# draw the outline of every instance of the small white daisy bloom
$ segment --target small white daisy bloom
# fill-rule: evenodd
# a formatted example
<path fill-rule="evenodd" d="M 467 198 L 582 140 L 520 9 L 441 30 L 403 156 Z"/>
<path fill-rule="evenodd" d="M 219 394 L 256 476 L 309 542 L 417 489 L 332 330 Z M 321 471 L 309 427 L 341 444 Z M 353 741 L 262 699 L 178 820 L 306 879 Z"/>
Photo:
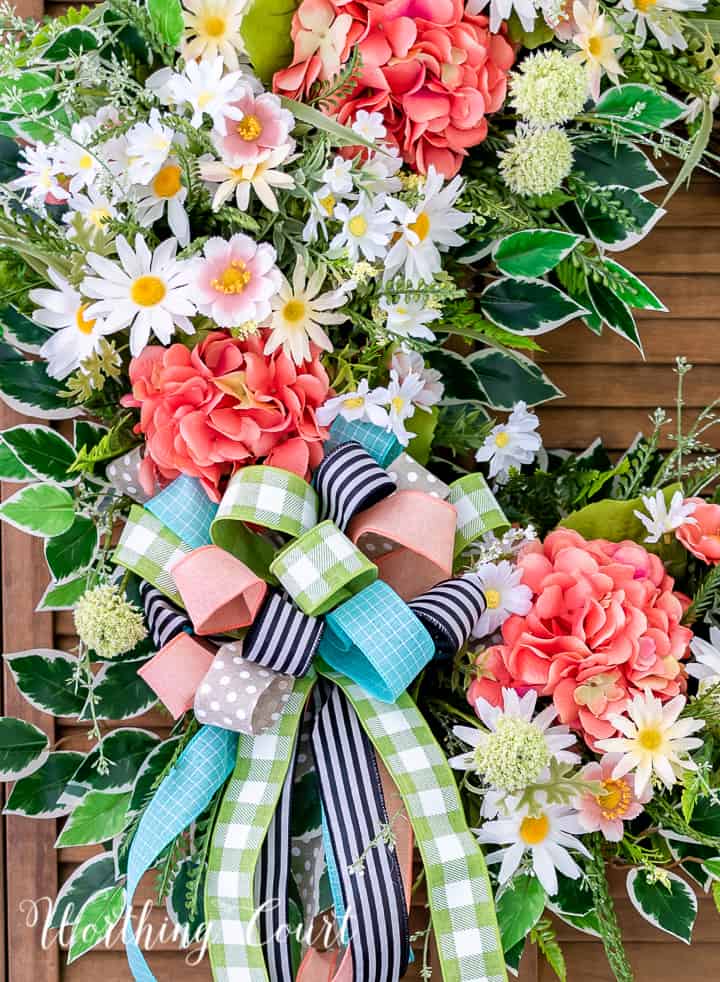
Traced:
<path fill-rule="evenodd" d="M 276 212 L 280 209 L 273 188 L 292 189 L 295 185 L 294 177 L 276 168 L 288 162 L 294 146 L 289 144 L 267 152 L 260 161 L 237 168 L 233 168 L 221 161 L 208 161 L 200 163 L 200 173 L 204 180 L 219 185 L 213 198 L 212 209 L 217 212 L 234 194 L 238 208 L 244 212 L 248 209 L 251 191 L 255 193 L 262 203 L 271 211 Z"/>
<path fill-rule="evenodd" d="M 388 420 L 388 415 L 382 404 L 386 397 L 384 389 L 378 388 L 370 390 L 367 378 L 361 380 L 356 390 L 329 399 L 315 413 L 321 426 L 329 426 L 338 415 L 349 421 L 367 420 L 377 426 L 385 428 Z"/>
<path fill-rule="evenodd" d="M 220 55 L 228 69 L 235 71 L 239 68 L 238 54 L 244 54 L 245 50 L 240 28 L 250 0 L 183 0 L 183 16 L 185 23 L 185 39 L 182 46 L 182 54 L 185 61 L 213 59 Z"/>
<path fill-rule="evenodd" d="M 442 266 L 441 253 L 463 244 L 465 240 L 456 231 L 467 224 L 471 216 L 453 207 L 462 190 L 463 182 L 458 175 L 444 188 L 444 178 L 431 165 L 426 178 L 421 199 L 413 210 L 404 202 L 391 198 L 386 199 L 388 206 L 400 225 L 400 233 L 387 256 L 385 278 L 390 279 L 400 272 L 415 286 L 422 282 L 431 283 L 435 274 L 441 271 Z"/>
<path fill-rule="evenodd" d="M 180 76 L 169 66 L 165 66 L 151 74 L 145 81 L 144 85 L 146 89 L 153 93 L 156 98 L 162 105 L 175 108 L 177 103 L 174 91 L 175 80 Z"/>
<path fill-rule="evenodd" d="M 31 206 L 40 207 L 44 205 L 46 199 L 49 195 L 58 202 L 66 201 L 70 196 L 69 191 L 59 183 L 58 176 L 59 172 L 54 155 L 54 147 L 39 143 L 34 146 L 26 146 L 21 149 L 22 158 L 17 165 L 24 172 L 22 176 L 11 181 L 9 186 L 13 189 L 27 192 L 26 200 Z"/>
<path fill-rule="evenodd" d="M 74 225 L 74 217 L 78 214 L 82 216 L 84 226 L 92 232 L 101 232 L 105 223 L 110 219 L 118 218 L 118 211 L 107 195 L 103 194 L 97 188 L 89 187 L 86 192 L 75 195 L 67 202 L 68 210 L 63 216 L 63 221 L 69 226 L 68 236 L 72 238 L 76 233 Z"/>
<path fill-rule="evenodd" d="M 215 129 L 222 135 L 226 134 L 227 119 L 241 120 L 243 116 L 242 110 L 233 105 L 243 91 L 244 72 L 236 71 L 224 74 L 224 59 L 219 55 L 213 58 L 206 58 L 200 61 L 187 60 L 182 74 L 174 74 L 168 84 L 168 88 L 176 104 L 182 108 L 190 106 L 192 110 L 191 125 L 195 127 L 201 127 L 205 115 L 209 116 Z"/>
<path fill-rule="evenodd" d="M 528 613 L 532 605 L 532 590 L 522 582 L 522 571 L 506 559 L 496 563 L 483 563 L 476 567 L 475 572 L 481 583 L 486 602 L 486 609 L 476 623 L 472 633 L 476 638 L 485 638 L 497 631 L 511 614 L 524 615 Z"/>
<path fill-rule="evenodd" d="M 385 314 L 387 318 L 386 325 L 387 331 L 401 338 L 417 338 L 430 341 L 435 340 L 435 335 L 426 325 L 442 317 L 440 311 L 427 308 L 420 299 L 409 299 L 401 295 L 395 303 L 391 303 L 386 297 L 382 297 L 379 302 L 379 307 Z"/>
<path fill-rule="evenodd" d="M 513 11 L 516 13 L 525 31 L 531 31 L 537 15 L 537 4 L 532 0 L 468 0 L 467 7 L 467 13 L 474 16 L 482 12 L 490 5 L 490 30 L 493 34 L 498 32 L 502 22 L 509 19 Z"/>
<path fill-rule="evenodd" d="M 369 261 L 384 258 L 395 228 L 393 217 L 386 207 L 384 197 L 380 196 L 371 199 L 363 193 L 356 205 L 351 209 L 345 204 L 338 204 L 334 210 L 334 218 L 342 223 L 342 228 L 330 243 L 330 254 L 338 256 L 346 252 L 351 262 L 357 262 L 361 257 Z"/>
<path fill-rule="evenodd" d="M 613 778 L 619 778 L 634 770 L 636 794 L 641 795 L 649 785 L 653 772 L 668 789 L 672 788 L 683 770 L 697 770 L 697 766 L 688 756 L 689 751 L 702 746 L 702 739 L 690 735 L 705 727 L 704 721 L 690 718 L 678 719 L 687 700 L 680 694 L 664 704 L 649 691 L 634 697 L 627 711 L 627 716 L 612 716 L 609 721 L 623 736 L 597 741 L 597 748 L 602 751 L 623 753 L 613 772 Z"/>
<path fill-rule="evenodd" d="M 489 463 L 489 476 L 497 479 L 498 483 L 505 483 L 509 477 L 510 470 L 531 463 L 542 446 L 541 438 L 536 431 L 539 425 L 539 419 L 534 413 L 528 412 L 525 401 L 520 401 L 515 404 L 506 423 L 496 425 L 487 436 L 483 445 L 476 453 L 476 460 Z"/>
<path fill-rule="evenodd" d="M 353 164 L 352 160 L 347 160 L 337 155 L 331 165 L 323 173 L 321 177 L 322 181 L 327 185 L 332 193 L 340 196 L 349 194 L 353 189 L 353 178 L 352 174 Z"/>
<path fill-rule="evenodd" d="M 708 687 L 720 684 L 720 628 L 710 627 L 710 641 L 695 636 L 690 643 L 690 649 L 695 660 L 686 664 L 687 673 L 700 681 L 700 691 Z"/>
<path fill-rule="evenodd" d="M 357 186 L 370 195 L 378 195 L 382 194 L 391 195 L 395 194 L 402 189 L 402 182 L 398 174 L 402 168 L 403 162 L 397 147 L 386 145 L 379 152 L 370 154 L 367 160 L 362 163 L 360 172 L 356 179 Z"/>
<path fill-rule="evenodd" d="M 41 357 L 47 361 L 47 373 L 55 379 L 63 379 L 80 367 L 82 361 L 97 350 L 101 338 L 114 330 L 101 319 L 93 319 L 86 316 L 88 304 L 77 290 L 52 269 L 48 267 L 48 275 L 56 290 L 36 288 L 29 292 L 30 300 L 39 305 L 32 315 L 32 319 L 39 324 L 53 329 L 56 333 L 44 343 L 40 351 Z"/>
<path fill-rule="evenodd" d="M 76 194 L 85 188 L 89 188 L 96 181 L 101 168 L 101 164 L 95 149 L 87 149 L 93 135 L 90 124 L 85 121 L 79 121 L 72 126 L 70 137 L 63 137 L 59 139 L 56 148 L 55 157 L 58 170 L 69 179 L 69 190 L 71 194 Z"/>
<path fill-rule="evenodd" d="M 423 390 L 424 382 L 421 377 L 412 373 L 401 379 L 396 370 L 391 369 L 389 385 L 383 389 L 384 395 L 383 403 L 387 406 L 387 422 L 385 428 L 396 436 L 401 445 L 407 446 L 415 434 L 405 428 L 405 422 L 413 417 L 417 408 L 427 409 L 417 401 L 417 397 Z"/>
<path fill-rule="evenodd" d="M 421 407 L 429 408 L 441 401 L 444 391 L 441 373 L 434 369 L 426 367 L 423 357 L 418 352 L 407 349 L 403 344 L 392 356 L 390 368 L 397 372 L 398 376 L 401 381 L 410 374 L 422 380 L 423 388 L 414 396 L 414 402 Z"/>
<path fill-rule="evenodd" d="M 544 804 L 539 811 L 530 812 L 527 807 L 516 809 L 512 815 L 488 822 L 475 833 L 481 843 L 503 844 L 503 849 L 485 855 L 489 864 L 501 863 L 498 877 L 500 884 L 510 880 L 518 868 L 525 854 L 529 853 L 533 871 L 548 894 L 553 896 L 558 890 L 557 871 L 572 879 L 580 877 L 582 871 L 570 854 L 570 849 L 589 857 L 588 851 L 577 836 L 585 834 L 576 811 L 568 807 Z"/>
<path fill-rule="evenodd" d="M 351 128 L 355 132 L 368 142 L 377 142 L 382 140 L 386 135 L 386 128 L 384 124 L 384 118 L 382 114 L 378 112 L 371 112 L 361 109 L 356 112 Z"/>
<path fill-rule="evenodd" d="M 137 206 L 137 215 L 139 223 L 148 229 L 166 213 L 169 227 L 181 246 L 188 246 L 190 239 L 190 227 L 188 215 L 185 206 L 188 191 L 182 182 L 182 171 L 176 160 L 171 157 L 160 169 L 148 185 L 134 187 L 134 194 Z"/>
<path fill-rule="evenodd" d="M 342 289 L 319 294 L 325 278 L 325 272 L 317 268 L 307 279 L 307 269 L 303 257 L 299 255 L 296 260 L 292 285 L 283 275 L 281 285 L 276 296 L 272 299 L 273 313 L 270 325 L 271 331 L 264 349 L 267 355 L 281 345 L 298 365 L 311 358 L 310 342 L 327 351 L 333 351 L 333 346 L 321 325 L 338 325 L 348 320 L 346 315 L 333 312 L 347 303 L 347 295 Z"/>
<path fill-rule="evenodd" d="M 651 3 L 646 0 L 622 0 L 620 5 L 628 12 L 620 17 L 620 21 L 626 26 L 631 26 L 635 21 L 635 36 L 639 46 L 644 46 L 647 40 L 648 28 L 663 49 L 670 51 L 674 49 L 683 50 L 687 49 L 687 41 L 683 33 L 683 19 L 679 14 L 704 11 L 706 7 L 706 0 L 655 0 Z"/>
<path fill-rule="evenodd" d="M 171 151 L 175 134 L 172 128 L 164 124 L 157 109 L 152 108 L 148 122 L 136 123 L 127 133 L 125 152 L 128 162 L 129 179 L 133 184 L 148 184 L 164 165 Z"/>
<path fill-rule="evenodd" d="M 193 263 L 176 259 L 177 241 L 173 238 L 161 243 L 152 254 L 142 236 L 138 234 L 133 248 L 121 234 L 115 241 L 120 264 L 91 252 L 87 257 L 88 266 L 98 275 L 86 277 L 81 286 L 83 295 L 95 299 L 86 312 L 89 317 L 103 316 L 110 330 L 130 327 L 130 353 L 136 358 L 147 345 L 153 333 L 163 345 L 169 343 L 176 327 L 189 334 L 195 333 L 189 317 L 198 312 L 192 298 Z"/>
<path fill-rule="evenodd" d="M 330 220 L 335 218 L 335 211 L 339 201 L 327 185 L 323 185 L 313 196 L 310 215 L 303 230 L 303 241 L 308 242 L 315 242 L 319 236 L 320 230 L 327 239 L 327 230 L 326 223 Z"/>
<path fill-rule="evenodd" d="M 633 514 L 642 522 L 648 533 L 644 541 L 650 543 L 656 543 L 665 536 L 673 532 L 684 524 L 697 524 L 697 520 L 692 517 L 697 506 L 692 502 L 685 502 L 682 492 L 678 490 L 673 494 L 669 508 L 662 490 L 658 490 L 655 495 L 645 495 L 641 497 L 646 512 L 634 510 Z"/>

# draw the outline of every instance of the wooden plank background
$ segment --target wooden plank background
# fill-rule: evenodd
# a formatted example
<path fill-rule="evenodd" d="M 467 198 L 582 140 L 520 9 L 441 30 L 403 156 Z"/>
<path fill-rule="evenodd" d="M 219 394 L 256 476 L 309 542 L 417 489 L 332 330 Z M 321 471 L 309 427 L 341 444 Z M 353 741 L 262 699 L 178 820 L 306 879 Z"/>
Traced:
<path fill-rule="evenodd" d="M 720 348 L 717 340 L 720 287 L 720 184 L 701 176 L 694 180 L 692 192 L 680 191 L 671 203 L 668 216 L 646 241 L 619 259 L 645 278 L 670 309 L 670 314 L 642 318 L 640 326 L 645 348 L 645 360 L 629 344 L 608 333 L 601 340 L 581 326 L 572 325 L 541 339 L 545 350 L 540 360 L 567 397 L 540 411 L 546 445 L 582 448 L 600 435 L 613 450 L 626 447 L 657 405 L 671 408 L 675 392 L 674 357 L 683 353 L 697 366 L 687 380 L 687 405 L 699 408 L 718 395 Z M 69 967 L 56 944 L 42 945 L 42 923 L 46 910 L 41 898 L 52 897 L 78 864 L 94 852 L 92 848 L 53 850 L 58 824 L 10 817 L 0 819 L 0 980 L 9 982 L 128 982 L 131 978 L 121 946 L 94 951 Z M 4 525 L 0 529 L 3 649 L 7 652 L 33 647 L 57 647 L 68 651 L 74 646 L 70 614 L 34 614 L 34 608 L 47 583 L 40 542 Z M 691 950 L 652 929 L 634 912 L 624 892 L 623 875 L 618 871 L 612 884 L 637 982 L 668 982 L 681 974 L 685 982 L 700 982 L 720 978 L 720 920 L 709 898 L 702 895 L 694 943 Z M 559 924 L 557 929 L 567 957 L 569 982 L 608 982 L 612 979 L 599 943 Z M 42 726 L 65 749 L 87 749 L 86 732 L 71 720 L 57 720 L 34 712 L 19 696 L 6 670 L 0 679 L 4 715 L 20 715 Z M 210 979 L 208 964 L 188 965 L 186 955 L 165 943 L 150 953 L 151 966 L 160 982 L 203 982 Z M 520 982 L 548 982 L 555 977 L 534 949 L 529 949 L 521 967 Z M 155 710 L 134 722 L 167 734 L 167 716 Z M 16 0 L 15 7 L 25 16 L 39 16 L 44 11 L 42 0 Z M 20 419 L 0 404 L 0 430 L 15 424 Z M 147 877 L 138 894 L 139 905 L 153 896 L 152 879 Z M 425 911 L 419 906 L 413 911 L 413 930 L 421 930 L 427 921 Z M 40 903 L 40 919 L 33 927 L 31 902 Z M 406 978 L 414 982 L 420 978 L 419 960 Z M 57 14 L 66 4 L 46 3 L 46 11 Z M 165 912 L 155 908 L 151 921 L 158 925 Z M 7 484 L 1 490 L 5 497 L 16 488 Z M 441 982 L 436 969 L 432 982 Z"/>

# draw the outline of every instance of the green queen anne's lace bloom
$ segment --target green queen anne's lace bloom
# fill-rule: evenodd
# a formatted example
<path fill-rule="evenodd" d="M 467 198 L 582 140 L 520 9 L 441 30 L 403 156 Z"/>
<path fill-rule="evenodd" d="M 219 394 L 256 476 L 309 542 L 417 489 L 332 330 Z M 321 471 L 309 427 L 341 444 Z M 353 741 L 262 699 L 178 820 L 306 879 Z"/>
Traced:
<path fill-rule="evenodd" d="M 74 614 L 75 627 L 82 643 L 97 654 L 100 659 L 110 659 L 132 649 L 147 636 L 142 613 L 137 607 L 130 603 L 116 587 L 108 585 L 102 585 L 93 588 L 85 593 L 77 603 Z"/>
<path fill-rule="evenodd" d="M 519 115 L 535 126 L 547 126 L 565 122 L 573 118 L 582 111 L 588 94 L 587 68 L 580 61 L 568 58 L 557 50 L 546 50 L 528 56 L 514 75 L 511 84 L 512 103 Z"/>
<path fill-rule="evenodd" d="M 542 731 L 536 725 L 516 717 L 506 716 L 499 719 L 495 732 L 490 733 L 475 750 L 475 766 L 489 784 L 501 791 L 512 794 L 525 788 L 534 782 L 550 762 L 551 754 Z"/>
<path fill-rule="evenodd" d="M 571 140 L 561 127 L 550 127 L 546 129 L 534 129 L 527 127 L 519 127 L 508 148 L 500 154 L 499 170 L 505 182 L 514 193 L 524 196 L 547 194 L 559 187 L 572 170 L 573 154 Z"/>

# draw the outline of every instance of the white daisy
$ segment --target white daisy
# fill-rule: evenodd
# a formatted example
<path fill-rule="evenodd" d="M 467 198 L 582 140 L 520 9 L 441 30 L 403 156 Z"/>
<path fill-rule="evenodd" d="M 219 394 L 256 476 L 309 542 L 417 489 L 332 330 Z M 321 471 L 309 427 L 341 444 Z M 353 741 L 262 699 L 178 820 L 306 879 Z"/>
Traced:
<path fill-rule="evenodd" d="M 271 211 L 277 212 L 279 208 L 273 188 L 292 189 L 295 185 L 294 177 L 276 168 L 282 164 L 287 163 L 293 148 L 293 143 L 269 151 L 260 161 L 237 168 L 233 168 L 221 161 L 208 161 L 200 163 L 200 173 L 204 180 L 219 185 L 213 198 L 212 209 L 217 212 L 234 194 L 238 208 L 244 212 L 248 209 L 252 189 L 263 204 Z"/>
<path fill-rule="evenodd" d="M 467 13 L 473 15 L 481 13 L 490 4 L 490 23 L 489 28 L 492 33 L 497 33 L 502 22 L 508 20 L 514 9 L 525 31 L 531 31 L 537 15 L 537 6 L 534 0 L 468 0 L 467 7 Z"/>
<path fill-rule="evenodd" d="M 333 351 L 332 344 L 321 326 L 341 324 L 347 320 L 347 315 L 332 312 L 347 303 L 347 294 L 340 289 L 318 295 L 325 278 L 324 270 L 316 269 L 308 281 L 305 260 L 298 254 L 294 271 L 292 286 L 283 275 L 281 285 L 276 296 L 272 299 L 273 313 L 270 325 L 271 331 L 264 349 L 267 355 L 281 345 L 298 365 L 311 358 L 310 342 L 327 351 Z"/>
<path fill-rule="evenodd" d="M 239 68 L 238 55 L 246 52 L 240 30 L 243 18 L 250 0 L 183 0 L 183 16 L 185 24 L 185 38 L 182 48 L 182 55 L 186 62 L 197 59 L 202 61 L 220 56 L 228 69 L 235 71 Z"/>
<path fill-rule="evenodd" d="M 237 71 L 224 74 L 224 59 L 219 55 L 213 58 L 206 58 L 200 61 L 191 60 L 186 62 L 182 74 L 174 73 L 167 86 L 179 108 L 190 106 L 193 110 L 191 126 L 201 127 L 205 115 L 209 116 L 215 129 L 221 134 L 225 136 L 228 119 L 241 120 L 244 112 L 233 104 L 243 92 L 245 76 L 243 72 Z"/>
<path fill-rule="evenodd" d="M 9 187 L 27 192 L 26 200 L 31 206 L 42 207 L 49 196 L 57 202 L 63 202 L 70 197 L 68 190 L 61 185 L 58 178 L 59 172 L 54 155 L 54 147 L 38 142 L 34 147 L 26 146 L 21 149 L 22 158 L 18 163 L 18 167 L 24 172 L 22 176 L 11 181 Z"/>
<path fill-rule="evenodd" d="M 623 753 L 613 772 L 613 778 L 619 778 L 634 770 L 636 794 L 641 795 L 649 785 L 654 772 L 667 788 L 672 788 L 683 770 L 697 770 L 695 763 L 688 757 L 688 751 L 702 746 L 703 740 L 690 736 L 704 727 L 704 721 L 690 718 L 678 719 L 686 701 L 685 697 L 679 694 L 664 705 L 650 691 L 634 697 L 627 711 L 627 716 L 612 716 L 609 721 L 623 736 L 597 741 L 597 748 L 603 751 Z"/>
<path fill-rule="evenodd" d="M 576 811 L 567 807 L 544 804 L 541 809 L 530 812 L 529 808 L 519 808 L 509 816 L 485 823 L 476 833 L 480 842 L 501 844 L 506 847 L 485 855 L 486 863 L 501 863 L 498 879 L 501 884 L 507 882 L 517 870 L 525 854 L 529 853 L 533 871 L 548 894 L 553 896 L 558 890 L 557 871 L 572 879 L 576 879 L 583 873 L 568 851 L 573 850 L 585 856 L 590 855 L 577 836 L 584 833 Z"/>
<path fill-rule="evenodd" d="M 674 49 L 683 50 L 687 49 L 687 41 L 683 34 L 683 19 L 679 14 L 691 11 L 698 12 L 705 11 L 707 0 L 634 0 L 621 0 L 621 5 L 628 12 L 619 18 L 624 25 L 629 26 L 635 21 L 635 35 L 639 47 L 644 46 L 647 40 L 648 27 L 663 49 L 670 51 Z"/>
<path fill-rule="evenodd" d="M 386 128 L 384 124 L 384 118 L 382 114 L 378 112 L 369 112 L 360 108 L 355 115 L 351 128 L 355 132 L 368 142 L 377 142 L 382 140 L 386 135 Z"/>
<path fill-rule="evenodd" d="M 153 107 L 148 121 L 137 123 L 128 130 L 124 151 L 129 164 L 128 169 L 130 181 L 135 184 L 148 184 L 164 165 L 170 153 L 175 134 L 172 128 L 164 124 L 157 109 Z"/>
<path fill-rule="evenodd" d="M 151 74 L 145 81 L 144 85 L 146 89 L 153 93 L 156 98 L 162 105 L 170 107 L 176 107 L 177 101 L 175 96 L 174 87 L 175 81 L 179 76 L 170 66 L 164 66 Z"/>
<path fill-rule="evenodd" d="M 327 185 L 332 193 L 336 195 L 348 195 L 353 189 L 353 179 L 352 174 L 353 164 L 352 160 L 346 160 L 340 156 L 336 156 L 331 164 L 323 173 L 321 177 L 322 181 Z"/>
<path fill-rule="evenodd" d="M 334 219 L 338 200 L 327 185 L 323 185 L 320 189 L 313 194 L 310 216 L 307 221 L 303 231 L 303 241 L 308 242 L 313 242 L 317 240 L 320 230 L 327 239 L 327 221 Z"/>
<path fill-rule="evenodd" d="M 472 633 L 476 638 L 485 638 L 497 631 L 511 614 L 524 615 L 528 613 L 532 605 L 532 590 L 522 582 L 522 571 L 505 559 L 497 563 L 482 563 L 474 569 L 481 582 L 486 602 L 486 609 L 476 623 Z"/>
<path fill-rule="evenodd" d="M 430 341 L 435 340 L 435 335 L 426 325 L 442 317 L 440 311 L 427 308 L 420 299 L 413 300 L 401 295 L 395 303 L 391 303 L 386 297 L 382 297 L 379 302 L 379 307 L 385 314 L 387 318 L 386 325 L 387 331 L 401 338 L 417 338 Z"/>
<path fill-rule="evenodd" d="M 695 636 L 690 643 L 690 649 L 695 660 L 686 664 L 687 674 L 699 680 L 701 692 L 704 688 L 720 684 L 720 628 L 710 627 L 710 641 Z"/>
<path fill-rule="evenodd" d="M 381 390 L 384 394 L 383 404 L 387 406 L 387 421 L 385 427 L 388 431 L 392 432 L 403 446 L 407 446 L 415 434 L 405 428 L 405 422 L 414 416 L 417 407 L 425 409 L 417 400 L 417 396 L 421 393 L 424 387 L 424 380 L 412 372 L 401 380 L 396 369 L 391 369 L 389 385 Z"/>
<path fill-rule="evenodd" d="M 137 357 L 146 346 L 152 333 L 164 344 L 168 344 L 177 326 L 186 333 L 194 334 L 194 327 L 188 318 L 197 312 L 192 296 L 193 263 L 176 260 L 177 241 L 173 238 L 161 243 L 152 254 L 139 233 L 135 240 L 134 250 L 122 235 L 117 236 L 116 246 L 120 264 L 93 253 L 88 254 L 87 263 L 98 276 L 87 276 L 81 286 L 83 295 L 96 299 L 87 310 L 88 317 L 104 316 L 109 329 L 114 330 L 130 327 L 130 349 L 132 356 Z"/>
<path fill-rule="evenodd" d="M 424 408 L 429 408 L 441 401 L 444 391 L 441 373 L 434 369 L 426 367 L 423 357 L 418 352 L 410 350 L 403 345 L 393 354 L 391 361 L 390 368 L 396 372 L 401 381 L 408 376 L 412 375 L 420 379 L 423 384 L 421 388 L 414 397 L 414 402 Z"/>
<path fill-rule="evenodd" d="M 190 239 L 190 226 L 185 204 L 188 193 L 187 187 L 183 186 L 181 169 L 176 159 L 170 158 L 154 176 L 148 185 L 134 187 L 138 221 L 144 227 L 149 228 L 166 213 L 169 227 L 181 246 L 188 246 Z"/>
<path fill-rule="evenodd" d="M 68 236 L 72 238 L 76 234 L 75 223 L 75 216 L 80 215 L 86 228 L 92 233 L 102 232 L 104 224 L 110 219 L 118 218 L 118 211 L 107 195 L 102 193 L 96 187 L 89 187 L 86 192 L 75 195 L 67 202 L 68 210 L 63 216 L 63 221 L 69 226 Z"/>
<path fill-rule="evenodd" d="M 680 490 L 675 491 L 668 508 L 664 493 L 659 489 L 655 495 L 642 495 L 642 501 L 647 513 L 635 509 L 633 514 L 643 523 L 648 533 L 644 541 L 650 543 L 656 543 L 665 536 L 673 532 L 684 524 L 697 524 L 697 520 L 692 517 L 697 505 L 690 501 L 686 502 Z"/>
<path fill-rule="evenodd" d="M 539 425 L 539 418 L 533 413 L 528 412 L 525 401 L 520 401 L 515 404 L 506 423 L 496 425 L 487 436 L 483 445 L 476 453 L 476 460 L 485 462 L 489 461 L 489 474 L 500 483 L 506 483 L 511 468 L 519 468 L 523 465 L 531 463 L 542 446 L 542 440 L 536 431 Z"/>
<path fill-rule="evenodd" d="M 403 202 L 392 198 L 387 199 L 388 206 L 400 225 L 400 233 L 386 259 L 386 279 L 392 278 L 400 272 L 416 287 L 420 282 L 432 283 L 434 275 L 442 269 L 441 253 L 463 244 L 465 240 L 455 231 L 468 223 L 471 216 L 453 207 L 462 190 L 463 182 L 458 175 L 444 188 L 444 178 L 431 165 L 424 183 L 422 196 L 415 208 L 411 208 Z"/>
<path fill-rule="evenodd" d="M 88 148 L 94 134 L 90 128 L 90 124 L 84 120 L 72 125 L 70 137 L 63 137 L 59 139 L 56 148 L 55 157 L 58 170 L 69 180 L 69 190 L 71 194 L 76 194 L 85 188 L 89 188 L 96 181 L 101 168 L 101 164 L 96 150 Z"/>
<path fill-rule="evenodd" d="M 334 218 L 342 223 L 342 228 L 330 243 L 330 253 L 339 256 L 345 251 L 352 262 L 357 262 L 361 257 L 370 261 L 384 257 L 395 228 L 393 217 L 385 205 L 385 199 L 382 195 L 371 199 L 363 193 L 356 205 L 351 210 L 346 204 L 338 204 L 334 210 Z"/>
<path fill-rule="evenodd" d="M 321 426 L 329 426 L 334 420 L 339 415 L 349 421 L 367 420 L 377 426 L 385 428 L 388 420 L 388 415 L 382 405 L 386 397 L 385 390 L 380 388 L 370 390 L 368 380 L 362 378 L 356 390 L 327 400 L 315 413 Z"/>
<path fill-rule="evenodd" d="M 385 194 L 390 195 L 395 194 L 402 189 L 402 181 L 397 175 L 402 168 L 403 162 L 397 147 L 385 145 L 376 153 L 371 153 L 368 158 L 363 162 L 360 173 L 356 179 L 357 185 L 368 194 L 373 195 Z"/>
<path fill-rule="evenodd" d="M 80 367 L 82 361 L 97 350 L 101 338 L 113 330 L 105 321 L 86 316 L 88 304 L 77 290 L 52 269 L 48 267 L 48 276 L 57 289 L 34 289 L 29 292 L 30 299 L 40 306 L 32 313 L 32 320 L 57 332 L 41 347 L 40 356 L 47 361 L 47 373 L 55 379 L 63 379 Z"/>

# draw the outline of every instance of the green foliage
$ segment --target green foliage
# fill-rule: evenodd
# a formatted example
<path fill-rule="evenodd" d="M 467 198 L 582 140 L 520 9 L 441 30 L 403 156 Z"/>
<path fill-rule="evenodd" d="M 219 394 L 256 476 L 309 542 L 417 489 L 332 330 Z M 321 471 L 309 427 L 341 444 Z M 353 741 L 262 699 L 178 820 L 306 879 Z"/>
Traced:
<path fill-rule="evenodd" d="M 533 928 L 530 935 L 531 942 L 535 943 L 557 978 L 562 982 L 566 982 L 567 976 L 566 964 L 561 947 L 557 939 L 556 933 L 550 920 L 542 919 Z"/>

